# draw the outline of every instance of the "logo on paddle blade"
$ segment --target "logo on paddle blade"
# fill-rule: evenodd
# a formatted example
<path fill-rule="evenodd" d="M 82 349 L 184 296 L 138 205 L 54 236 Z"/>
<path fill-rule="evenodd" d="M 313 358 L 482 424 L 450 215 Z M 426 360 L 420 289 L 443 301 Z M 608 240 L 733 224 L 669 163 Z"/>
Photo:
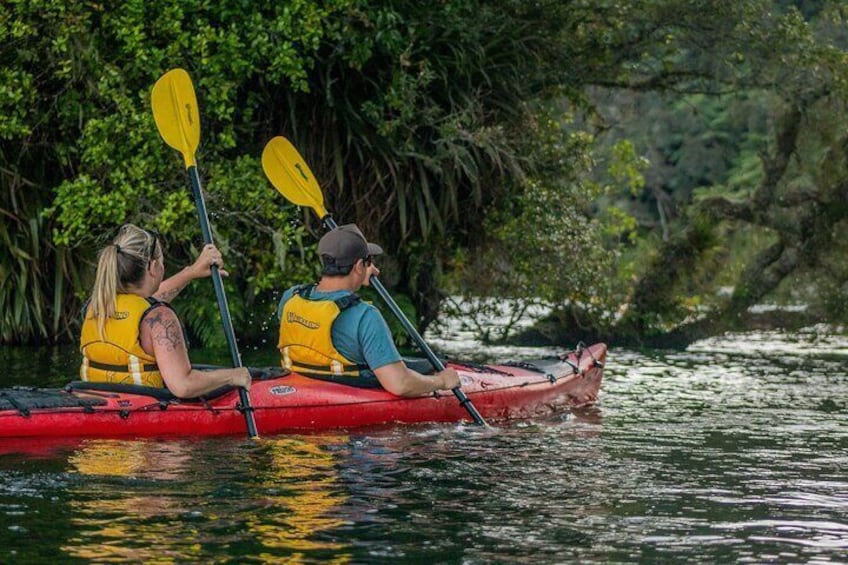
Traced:
<path fill-rule="evenodd" d="M 269 389 L 269 391 L 272 395 L 281 396 L 291 394 L 296 392 L 296 388 L 289 386 L 274 386 Z"/>
<path fill-rule="evenodd" d="M 301 175 L 303 179 L 308 181 L 308 177 L 301 166 L 300 163 L 295 163 L 295 167 Z"/>

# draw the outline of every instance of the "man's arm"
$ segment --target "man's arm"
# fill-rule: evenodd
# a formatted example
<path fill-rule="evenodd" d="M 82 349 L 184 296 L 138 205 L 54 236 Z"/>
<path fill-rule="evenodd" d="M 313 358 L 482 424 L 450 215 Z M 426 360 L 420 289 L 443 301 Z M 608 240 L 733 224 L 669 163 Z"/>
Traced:
<path fill-rule="evenodd" d="M 447 369 L 433 375 L 423 375 L 407 367 L 393 342 L 389 328 L 379 311 L 373 307 L 369 307 L 369 311 L 362 317 L 358 331 L 363 352 L 367 363 L 384 389 L 398 396 L 419 396 L 439 390 L 445 390 L 460 386 L 459 376 L 454 369 Z"/>
<path fill-rule="evenodd" d="M 382 387 L 396 396 L 419 396 L 439 390 L 448 390 L 460 386 L 460 379 L 456 370 L 449 368 L 430 376 L 423 375 L 407 367 L 403 361 L 398 361 L 373 370 Z"/>

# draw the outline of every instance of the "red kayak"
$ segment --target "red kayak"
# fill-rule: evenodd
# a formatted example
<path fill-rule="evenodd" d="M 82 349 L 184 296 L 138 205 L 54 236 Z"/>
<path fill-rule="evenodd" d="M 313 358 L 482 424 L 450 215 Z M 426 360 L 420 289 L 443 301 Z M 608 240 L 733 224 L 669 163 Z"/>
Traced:
<path fill-rule="evenodd" d="M 0 438 L 29 437 L 119 437 L 235 435 L 245 433 L 245 421 L 240 409 L 238 392 L 232 388 L 200 399 L 182 400 L 173 397 L 167 390 L 133 386 L 75 382 L 62 389 L 40 389 L 21 387 L 0 390 Z M 394 423 L 455 422 L 471 420 L 451 391 L 414 398 L 400 398 L 381 389 L 365 389 L 309 378 L 293 373 L 274 374 L 255 377 L 249 394 L 260 434 L 369 426 Z M 595 402 L 599 393 L 607 347 L 603 344 L 596 344 L 563 357 L 504 365 L 480 365 L 452 362 L 446 364 L 459 372 L 463 390 L 484 418 L 490 422 L 549 415 L 561 410 L 586 406 Z"/>

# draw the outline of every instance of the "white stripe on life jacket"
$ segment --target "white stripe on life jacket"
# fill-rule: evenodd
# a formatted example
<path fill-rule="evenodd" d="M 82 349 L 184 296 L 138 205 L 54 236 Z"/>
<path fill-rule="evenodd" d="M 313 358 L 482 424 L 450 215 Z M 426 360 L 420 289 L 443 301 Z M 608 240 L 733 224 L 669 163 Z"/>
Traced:
<path fill-rule="evenodd" d="M 292 363 L 290 357 L 289 351 L 289 347 L 287 346 L 282 349 L 283 363 L 283 367 L 290 369 L 292 368 Z"/>
<path fill-rule="evenodd" d="M 138 385 L 142 385 L 141 363 L 138 357 L 133 355 L 129 355 L 129 369 L 133 379 L 134 384 Z"/>

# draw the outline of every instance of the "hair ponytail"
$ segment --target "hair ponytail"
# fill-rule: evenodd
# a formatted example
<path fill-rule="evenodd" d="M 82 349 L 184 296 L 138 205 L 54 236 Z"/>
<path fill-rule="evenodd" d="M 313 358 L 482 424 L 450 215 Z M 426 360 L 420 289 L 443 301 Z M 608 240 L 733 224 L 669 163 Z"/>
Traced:
<path fill-rule="evenodd" d="M 118 251 L 115 245 L 107 245 L 99 254 L 95 281 L 89 308 L 89 316 L 97 319 L 98 332 L 103 340 L 106 319 L 113 316 L 115 312 L 117 292 Z"/>
<path fill-rule="evenodd" d="M 94 286 L 86 315 L 87 318 L 96 319 L 100 338 L 105 339 L 104 333 L 107 320 L 115 315 L 117 295 L 141 284 L 150 261 L 156 258 L 157 238 L 153 233 L 131 224 L 125 224 L 111 243 L 102 249 L 99 254 Z"/>

